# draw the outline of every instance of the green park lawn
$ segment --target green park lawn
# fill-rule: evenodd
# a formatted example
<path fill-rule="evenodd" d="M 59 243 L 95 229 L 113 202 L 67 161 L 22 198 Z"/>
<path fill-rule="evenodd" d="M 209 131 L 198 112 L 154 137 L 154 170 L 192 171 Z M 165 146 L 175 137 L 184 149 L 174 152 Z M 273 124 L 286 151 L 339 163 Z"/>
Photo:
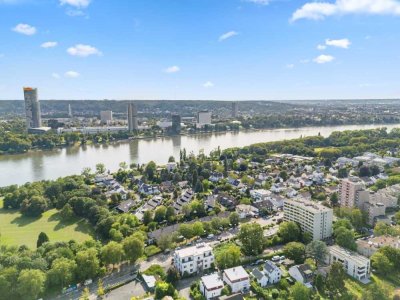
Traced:
<path fill-rule="evenodd" d="M 18 210 L 7 210 L 3 209 L 3 203 L 1 198 L 0 201 L 0 244 L 13 245 L 26 245 L 32 249 L 36 248 L 36 243 L 39 233 L 43 231 L 47 234 L 51 242 L 60 241 L 68 241 L 72 239 L 81 242 L 90 239 L 93 235 L 93 230 L 90 224 L 88 224 L 86 220 L 78 218 L 74 218 L 67 222 L 62 221 L 56 209 L 53 209 L 45 212 L 42 216 L 37 218 L 27 217 L 20 214 Z"/>

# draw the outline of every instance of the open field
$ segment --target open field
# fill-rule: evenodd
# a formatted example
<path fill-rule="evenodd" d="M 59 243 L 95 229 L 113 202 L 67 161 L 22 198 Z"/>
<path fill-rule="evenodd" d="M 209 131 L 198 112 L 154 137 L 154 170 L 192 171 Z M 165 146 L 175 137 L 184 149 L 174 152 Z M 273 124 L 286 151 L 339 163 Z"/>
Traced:
<path fill-rule="evenodd" d="M 75 218 L 67 222 L 62 221 L 56 209 L 54 209 L 47 211 L 39 218 L 34 218 L 22 216 L 17 210 L 3 210 L 3 203 L 0 198 L 0 240 L 1 244 L 12 245 L 26 245 L 31 248 L 36 248 L 36 244 L 37 238 L 40 232 L 45 232 L 51 241 L 68 241 L 72 239 L 81 242 L 90 238 L 93 236 L 93 230 L 90 225 L 83 219 Z"/>

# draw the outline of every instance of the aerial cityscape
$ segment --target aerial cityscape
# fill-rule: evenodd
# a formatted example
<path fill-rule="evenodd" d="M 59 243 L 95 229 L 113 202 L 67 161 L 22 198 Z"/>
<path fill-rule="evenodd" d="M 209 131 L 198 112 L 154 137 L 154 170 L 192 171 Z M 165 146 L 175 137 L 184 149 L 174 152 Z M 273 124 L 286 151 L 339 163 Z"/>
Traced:
<path fill-rule="evenodd" d="M 0 299 L 120 300 L 273 300 L 396 300 L 400 299 L 400 92 L 397 75 L 400 64 L 400 0 L 291 0 L 163 0 L 112 1 L 90 0 L 0 0 L 0 105 L 0 295 Z"/>

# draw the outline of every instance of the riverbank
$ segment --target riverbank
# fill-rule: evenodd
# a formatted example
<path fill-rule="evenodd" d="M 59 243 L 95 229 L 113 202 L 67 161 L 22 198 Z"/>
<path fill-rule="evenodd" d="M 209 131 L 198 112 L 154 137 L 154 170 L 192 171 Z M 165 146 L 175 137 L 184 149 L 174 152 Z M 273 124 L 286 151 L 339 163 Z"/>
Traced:
<path fill-rule="evenodd" d="M 222 135 L 227 133 L 252 132 L 259 132 L 275 130 L 291 130 L 305 128 L 314 128 L 317 126 L 310 125 L 312 126 L 294 127 L 264 128 L 252 128 L 217 131 L 193 132 L 194 133 L 185 132 L 180 134 L 172 135 L 163 134 L 159 135 L 151 136 L 137 136 L 126 138 L 120 138 L 113 136 L 111 141 L 101 142 L 95 142 L 91 140 L 88 140 L 84 143 L 78 142 L 71 144 L 67 144 L 59 145 L 52 147 L 42 147 L 36 146 L 26 151 L 4 152 L 0 152 L 0 157 L 5 156 L 20 155 L 32 153 L 40 151 L 51 151 L 70 148 L 79 146 L 102 145 L 110 145 L 116 143 L 121 143 L 138 140 L 151 140 L 167 138 L 173 138 L 179 136 L 183 137 L 184 136 L 195 136 L 193 137 L 199 136 Z M 332 125 L 322 125 L 317 127 L 326 128 L 348 126 L 350 127 L 355 126 L 372 126 L 383 127 L 392 126 L 398 124 L 390 124 L 387 123 L 383 124 L 364 124 Z"/>
<path fill-rule="evenodd" d="M 400 126 L 400 124 L 391 124 L 387 125 L 360 125 L 317 127 L 288 128 L 280 129 L 240 131 L 186 135 L 156 137 L 130 140 L 121 140 L 106 144 L 92 144 L 45 151 L 34 151 L 22 154 L 0 156 L 0 169 L 4 172 L 0 172 L 0 186 L 43 180 L 48 180 L 69 175 L 80 174 L 83 168 L 88 167 L 94 169 L 97 163 L 103 163 L 112 171 L 118 170 L 120 162 L 143 164 L 153 161 L 160 165 L 167 164 L 169 156 L 174 156 L 178 160 L 180 156 L 180 151 L 184 149 L 189 153 L 197 154 L 201 151 L 206 154 L 218 148 L 223 149 L 237 147 L 242 147 L 262 142 L 270 142 L 293 139 L 308 136 L 315 136 L 319 134 L 323 136 L 328 136 L 335 131 L 372 129 L 385 127 L 389 130 Z"/>

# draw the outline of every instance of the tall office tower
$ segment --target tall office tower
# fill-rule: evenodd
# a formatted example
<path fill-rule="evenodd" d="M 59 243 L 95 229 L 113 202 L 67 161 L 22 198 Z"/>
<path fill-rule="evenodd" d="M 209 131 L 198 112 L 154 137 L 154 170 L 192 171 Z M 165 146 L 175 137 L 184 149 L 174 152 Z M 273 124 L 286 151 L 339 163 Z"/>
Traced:
<path fill-rule="evenodd" d="M 172 131 L 177 134 L 179 134 L 181 131 L 181 116 L 176 114 L 174 115 L 172 115 Z"/>
<path fill-rule="evenodd" d="M 107 111 L 101 111 L 100 113 L 101 123 L 106 124 L 110 123 L 113 119 L 113 112 L 109 110 Z"/>
<path fill-rule="evenodd" d="M 71 104 L 68 104 L 68 114 L 69 118 L 72 118 L 73 117 L 72 112 Z"/>
<path fill-rule="evenodd" d="M 238 102 L 232 102 L 232 118 L 236 118 L 238 115 Z"/>
<path fill-rule="evenodd" d="M 38 100 L 37 88 L 24 87 L 23 89 L 24 93 L 25 106 L 26 120 L 26 125 L 28 129 L 33 128 L 37 128 L 41 127 L 41 118 L 40 103 Z"/>
<path fill-rule="evenodd" d="M 201 125 L 210 125 L 211 123 L 212 117 L 212 113 L 208 111 L 201 111 L 197 113 L 197 123 Z"/>
<path fill-rule="evenodd" d="M 138 130 L 138 114 L 136 105 L 133 103 L 129 103 L 128 106 L 128 128 L 130 132 L 137 130 Z"/>

